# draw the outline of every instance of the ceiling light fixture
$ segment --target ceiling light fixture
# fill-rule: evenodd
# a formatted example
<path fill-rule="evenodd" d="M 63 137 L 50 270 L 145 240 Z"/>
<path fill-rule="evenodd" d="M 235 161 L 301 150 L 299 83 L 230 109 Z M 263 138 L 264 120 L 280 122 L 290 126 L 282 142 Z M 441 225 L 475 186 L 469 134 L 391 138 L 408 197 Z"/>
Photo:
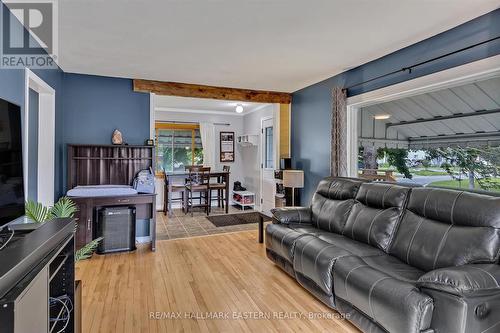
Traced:
<path fill-rule="evenodd" d="M 241 104 L 237 104 L 235 109 L 236 113 L 242 113 L 243 111 L 243 105 Z"/>
<path fill-rule="evenodd" d="M 379 120 L 385 120 L 390 118 L 392 116 L 388 114 L 382 114 L 380 115 L 376 115 L 375 114 L 374 119 Z"/>

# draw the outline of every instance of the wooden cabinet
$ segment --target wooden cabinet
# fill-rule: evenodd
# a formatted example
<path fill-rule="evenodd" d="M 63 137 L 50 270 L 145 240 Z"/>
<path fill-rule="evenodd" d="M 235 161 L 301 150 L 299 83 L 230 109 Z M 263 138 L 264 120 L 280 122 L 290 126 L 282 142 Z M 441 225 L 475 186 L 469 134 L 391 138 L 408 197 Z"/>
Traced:
<path fill-rule="evenodd" d="M 71 197 L 77 206 L 79 211 L 75 214 L 75 219 L 77 227 L 75 238 L 75 246 L 77 250 L 94 239 L 94 229 L 97 223 L 97 212 L 100 208 L 116 206 L 132 206 L 136 208 L 136 215 L 137 219 L 143 219 L 150 220 L 150 234 L 152 242 L 151 245 L 152 250 L 155 250 L 156 230 L 156 194 L 136 194 L 138 195 L 105 197 Z"/>

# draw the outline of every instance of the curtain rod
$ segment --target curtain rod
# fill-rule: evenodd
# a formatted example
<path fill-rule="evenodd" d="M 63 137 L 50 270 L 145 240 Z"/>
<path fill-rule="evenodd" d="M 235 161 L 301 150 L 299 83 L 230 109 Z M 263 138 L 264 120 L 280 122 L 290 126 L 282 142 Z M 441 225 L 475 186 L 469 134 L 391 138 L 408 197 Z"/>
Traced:
<path fill-rule="evenodd" d="M 162 123 L 167 123 L 184 124 L 200 124 L 200 122 L 182 121 L 157 121 L 155 122 Z M 213 123 L 214 125 L 223 126 L 229 126 L 232 124 L 226 123 Z"/>
<path fill-rule="evenodd" d="M 372 78 L 365 81 L 360 82 L 342 89 L 344 91 L 373 81 L 378 80 L 397 73 L 404 72 L 408 71 L 408 74 L 411 74 L 412 70 L 415 68 L 434 61 L 465 51 L 484 44 L 500 39 L 500 35 L 492 38 L 472 45 L 450 52 L 440 56 L 435 57 L 425 61 L 420 62 L 410 66 L 406 67 Z"/>

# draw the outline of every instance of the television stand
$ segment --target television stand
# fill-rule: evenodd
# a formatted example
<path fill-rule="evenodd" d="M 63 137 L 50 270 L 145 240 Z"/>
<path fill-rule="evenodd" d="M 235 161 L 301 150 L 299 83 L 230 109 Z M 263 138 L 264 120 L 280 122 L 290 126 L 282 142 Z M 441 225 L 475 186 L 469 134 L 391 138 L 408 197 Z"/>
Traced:
<path fill-rule="evenodd" d="M 74 222 L 70 218 L 48 221 L 34 231 L 19 235 L 13 243 L 9 242 L 5 248 L 0 251 L 0 312 L 1 332 L 12 333 L 37 332 L 41 333 L 62 331 L 68 333 L 74 332 L 74 321 L 75 317 L 74 304 Z"/>

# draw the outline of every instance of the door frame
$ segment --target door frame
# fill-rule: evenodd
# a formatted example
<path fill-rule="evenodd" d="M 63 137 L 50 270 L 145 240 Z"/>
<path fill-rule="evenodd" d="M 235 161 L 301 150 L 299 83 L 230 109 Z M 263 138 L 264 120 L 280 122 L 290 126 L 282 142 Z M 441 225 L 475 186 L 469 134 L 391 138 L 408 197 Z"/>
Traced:
<path fill-rule="evenodd" d="M 260 122 L 260 130 L 259 147 L 260 147 L 259 151 L 260 161 L 259 192 L 259 196 L 260 202 L 258 202 L 259 206 L 259 211 L 262 212 L 263 210 L 262 206 L 263 202 L 263 185 L 264 177 L 263 179 L 264 167 L 264 122 L 269 120 L 273 120 L 273 170 L 277 169 L 276 168 L 277 158 L 277 148 L 278 144 L 277 137 L 277 128 L 276 113 L 273 109 L 273 116 L 269 116 L 261 117 Z"/>
<path fill-rule="evenodd" d="M 381 103 L 451 87 L 462 85 L 476 81 L 480 81 L 500 75 L 500 55 L 487 58 L 417 78 L 365 93 L 347 98 L 347 135 L 346 150 L 347 156 L 345 156 L 347 163 L 347 176 L 352 177 L 357 177 L 358 173 L 358 119 L 360 109 L 367 106 Z"/>
<path fill-rule="evenodd" d="M 47 206 L 53 206 L 55 197 L 55 95 L 56 91 L 47 83 L 29 69 L 25 68 L 25 91 L 23 143 L 23 162 L 24 180 L 25 198 L 28 193 L 28 184 L 30 180 L 28 178 L 28 151 L 29 129 L 33 124 L 29 124 L 29 91 L 30 89 L 38 93 L 38 129 L 37 188 L 37 201 Z"/>

